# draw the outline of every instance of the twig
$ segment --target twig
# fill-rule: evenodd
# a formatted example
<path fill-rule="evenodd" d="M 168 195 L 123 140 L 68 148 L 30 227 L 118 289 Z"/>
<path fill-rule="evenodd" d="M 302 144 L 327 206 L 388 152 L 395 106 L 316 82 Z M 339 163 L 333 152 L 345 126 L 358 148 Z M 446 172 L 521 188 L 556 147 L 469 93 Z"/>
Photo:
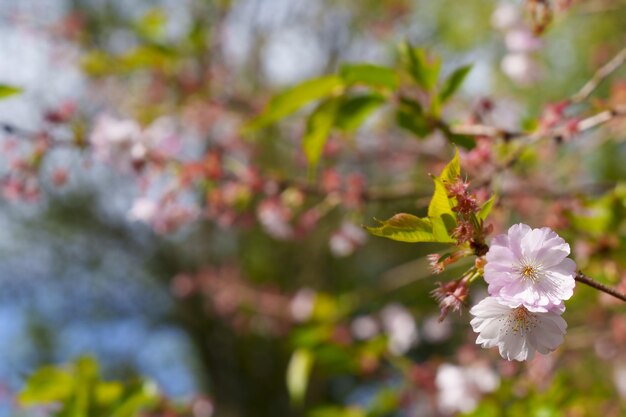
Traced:
<path fill-rule="evenodd" d="M 586 275 L 579 271 L 575 277 L 576 281 L 583 283 L 595 289 L 610 295 L 623 301 L 626 302 L 626 294 L 623 293 L 613 288 L 607 286 L 594 280 Z"/>
<path fill-rule="evenodd" d="M 617 53 L 612 59 L 594 73 L 593 77 L 575 94 L 571 98 L 571 103 L 580 103 L 586 100 L 601 83 L 602 81 L 626 62 L 626 47 Z"/>

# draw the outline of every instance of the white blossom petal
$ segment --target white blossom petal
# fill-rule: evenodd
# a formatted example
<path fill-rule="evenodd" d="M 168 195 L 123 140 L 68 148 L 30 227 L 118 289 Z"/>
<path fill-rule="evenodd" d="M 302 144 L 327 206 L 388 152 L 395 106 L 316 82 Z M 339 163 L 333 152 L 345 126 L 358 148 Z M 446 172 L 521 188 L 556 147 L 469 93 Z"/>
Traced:
<path fill-rule="evenodd" d="M 562 304 L 550 311 L 530 311 L 524 305 L 512 306 L 511 300 L 488 296 L 469 311 L 474 317 L 470 323 L 474 331 L 479 334 L 475 342 L 485 348 L 498 347 L 500 355 L 505 359 L 510 360 L 522 361 L 532 359 L 537 351 L 542 354 L 546 354 L 556 349 L 563 341 L 567 325 L 561 316 L 563 309 Z"/>
<path fill-rule="evenodd" d="M 528 225 L 517 224 L 510 227 L 507 234 L 496 236 L 493 240 L 489 251 L 486 256 L 487 263 L 484 269 L 485 280 L 489 285 L 488 290 L 491 295 L 497 295 L 507 299 L 517 300 L 531 311 L 548 311 L 571 297 L 575 286 L 576 263 L 567 257 L 570 252 L 570 246 L 550 228 L 531 229 Z"/>

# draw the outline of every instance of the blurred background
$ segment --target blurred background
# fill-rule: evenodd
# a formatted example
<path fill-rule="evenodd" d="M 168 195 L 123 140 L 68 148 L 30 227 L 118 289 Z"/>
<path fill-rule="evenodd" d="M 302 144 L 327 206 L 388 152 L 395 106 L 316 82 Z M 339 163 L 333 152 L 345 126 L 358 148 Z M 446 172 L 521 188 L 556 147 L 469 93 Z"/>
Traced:
<path fill-rule="evenodd" d="M 45 415 L 55 410 L 26 408 L 15 401 L 27 378 L 44 365 L 69 363 L 84 355 L 95 358 L 105 379 L 153 381 L 160 395 L 178 406 L 156 415 L 229 416 L 358 416 L 516 415 L 551 416 L 622 415 L 626 390 L 626 324 L 623 307 L 581 288 L 565 314 L 571 329 L 562 351 L 526 364 L 505 363 L 496 353 L 475 348 L 467 311 L 438 321 L 440 310 L 430 295 L 436 284 L 459 276 L 461 265 L 433 278 L 425 255 L 443 250 L 440 244 L 410 245 L 367 236 L 360 226 L 399 212 L 423 213 L 433 188 L 427 173 L 438 173 L 455 150 L 440 133 L 417 138 L 397 124 L 386 103 L 358 127 L 330 135 L 319 167 L 313 174 L 300 147 L 308 107 L 281 122 L 249 134 L 241 129 L 264 109 L 271 96 L 307 79 L 337 72 L 347 62 L 365 62 L 397 69 L 402 42 L 420 46 L 442 59 L 442 75 L 469 63 L 472 71 L 443 113 L 454 124 L 488 113 L 482 121 L 506 129 L 531 129 L 545 115 L 546 108 L 571 96 L 625 44 L 626 2 L 614 0 L 549 1 L 551 17 L 544 32 L 536 35 L 542 19 L 529 14 L 530 1 L 374 0 L 0 0 L 0 84 L 22 88 L 22 93 L 0 101 L 2 193 L 0 223 L 0 415 Z M 626 176 L 623 124 L 615 123 L 566 143 L 524 153 L 521 165 L 496 184 L 501 198 L 491 216 L 496 232 L 517 221 L 557 228 L 575 248 L 578 262 L 609 284 L 621 283 L 626 233 L 621 222 L 626 194 L 620 184 Z M 492 162 L 508 152 L 507 143 L 487 147 L 461 151 L 464 170 L 470 179 L 489 175 Z M 626 100 L 625 71 L 617 70 L 581 108 L 585 111 Z M 485 291 L 477 285 L 471 299 L 478 301 Z M 135 134 L 149 139 L 135 143 L 127 139 Z"/>

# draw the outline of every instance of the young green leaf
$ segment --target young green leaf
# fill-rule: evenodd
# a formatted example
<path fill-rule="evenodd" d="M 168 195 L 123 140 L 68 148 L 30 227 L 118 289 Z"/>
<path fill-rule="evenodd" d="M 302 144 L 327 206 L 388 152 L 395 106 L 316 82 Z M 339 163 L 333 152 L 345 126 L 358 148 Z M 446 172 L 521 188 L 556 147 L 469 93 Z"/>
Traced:
<path fill-rule="evenodd" d="M 445 183 L 448 182 L 453 182 L 459 177 L 461 173 L 460 164 L 460 158 L 459 153 L 457 148 L 455 154 L 453 158 L 444 168 L 438 178 L 440 180 Z"/>
<path fill-rule="evenodd" d="M 394 90 L 398 87 L 398 76 L 394 70 L 386 67 L 366 63 L 362 64 L 348 64 L 341 67 L 340 74 L 347 84 L 362 84 L 369 87 L 378 88 L 384 88 Z"/>
<path fill-rule="evenodd" d="M 296 111 L 305 105 L 313 101 L 321 99 L 332 95 L 344 86 L 344 82 L 341 77 L 333 76 L 325 76 L 318 78 L 306 81 L 293 87 L 274 97 L 270 102 L 264 111 L 247 125 L 247 130 L 256 130 L 267 126 Z"/>
<path fill-rule="evenodd" d="M 453 158 L 444 168 L 439 176 L 433 178 L 435 189 L 428 210 L 428 215 L 433 225 L 433 232 L 438 241 L 447 240 L 454 241 L 451 236 L 452 231 L 456 225 L 456 213 L 451 209 L 454 205 L 454 201 L 448 197 L 448 192 L 446 188 L 446 184 L 453 182 L 460 176 L 460 161 L 459 154 L 457 149 Z"/>
<path fill-rule="evenodd" d="M 432 132 L 432 127 L 423 111 L 420 103 L 414 100 L 406 98 L 401 98 L 399 106 L 396 113 L 396 121 L 400 127 L 416 135 L 417 137 L 422 138 L 426 136 Z"/>
<path fill-rule="evenodd" d="M 307 160 L 311 166 L 316 166 L 321 156 L 324 147 L 335 121 L 341 101 L 337 98 L 331 98 L 322 102 L 309 117 L 307 123 L 302 145 Z"/>
<path fill-rule="evenodd" d="M 369 232 L 374 235 L 388 238 L 393 240 L 412 243 L 417 242 L 436 242 L 433 232 L 433 227 L 429 218 L 419 218 L 413 215 L 405 213 L 399 213 L 387 220 L 379 222 L 382 226 L 374 227 L 365 227 Z"/>
<path fill-rule="evenodd" d="M 351 133 L 357 130 L 361 125 L 371 114 L 373 112 L 385 102 L 384 97 L 378 94 L 366 94 L 352 97 L 348 97 L 343 100 L 338 111 L 335 125 L 340 129 L 348 133 Z"/>
<path fill-rule="evenodd" d="M 462 147 L 469 150 L 473 149 L 476 145 L 476 141 L 474 137 L 466 135 L 462 135 L 453 133 L 447 124 L 442 122 L 438 126 L 441 131 L 451 143 Z"/>
<path fill-rule="evenodd" d="M 306 349 L 297 349 L 292 355 L 288 365 L 286 379 L 287 388 L 291 399 L 295 404 L 301 404 L 304 399 L 314 359 L 312 352 Z"/>
<path fill-rule="evenodd" d="M 494 194 L 489 200 L 484 203 L 480 209 L 480 210 L 477 215 L 478 218 L 483 221 L 487 218 L 490 213 L 492 209 L 496 199 L 496 198 Z"/>
<path fill-rule="evenodd" d="M 4 84 L 0 84 L 0 99 L 8 98 L 8 97 L 19 94 L 23 91 L 21 88 L 16 87 Z"/>
<path fill-rule="evenodd" d="M 444 103 L 456 93 L 471 70 L 472 66 L 468 65 L 459 68 L 454 71 L 446 80 L 443 84 L 439 96 L 440 102 Z"/>
<path fill-rule="evenodd" d="M 44 404 L 54 402 L 61 402 L 67 399 L 73 394 L 76 383 L 74 376 L 69 372 L 63 369 L 49 366 L 38 369 L 29 379 L 24 388 L 19 395 L 19 400 L 22 405 L 39 404 Z"/>
<path fill-rule="evenodd" d="M 436 85 L 441 67 L 441 60 L 437 57 L 428 57 L 427 53 L 424 49 L 411 46 L 410 44 L 406 43 L 403 48 L 402 52 L 405 57 L 408 72 L 418 85 L 419 85 L 427 91 L 432 91 Z"/>

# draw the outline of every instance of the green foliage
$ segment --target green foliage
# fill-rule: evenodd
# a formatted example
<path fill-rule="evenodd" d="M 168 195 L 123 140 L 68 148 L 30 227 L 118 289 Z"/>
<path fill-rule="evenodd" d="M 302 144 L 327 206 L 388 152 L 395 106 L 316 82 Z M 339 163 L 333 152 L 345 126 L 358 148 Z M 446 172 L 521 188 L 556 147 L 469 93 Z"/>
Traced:
<path fill-rule="evenodd" d="M 406 63 L 406 67 L 413 80 L 426 91 L 432 91 L 435 87 L 438 80 L 441 67 L 441 58 L 434 56 L 429 56 L 426 50 L 421 48 L 415 47 L 406 42 L 401 48 L 400 51 Z"/>
<path fill-rule="evenodd" d="M 382 226 L 365 228 L 375 236 L 385 237 L 394 240 L 413 243 L 422 242 L 453 243 L 457 241 L 450 235 L 456 224 L 456 215 L 452 209 L 455 201 L 447 196 L 446 183 L 452 182 L 460 176 L 460 163 L 458 149 L 453 159 L 446 166 L 438 177 L 433 177 L 435 189 L 428 208 L 428 217 L 420 218 L 410 214 L 400 213 L 385 221 L 378 221 Z"/>
<path fill-rule="evenodd" d="M 449 99 L 456 93 L 471 70 L 472 66 L 468 65 L 469 66 L 464 66 L 457 69 L 445 80 L 441 88 L 439 95 L 439 99 L 441 103 L 445 103 Z"/>
<path fill-rule="evenodd" d="M 357 130 L 368 117 L 378 108 L 385 103 L 385 98 L 379 94 L 373 93 L 371 94 L 361 94 L 345 98 L 341 103 L 336 115 L 335 124 L 337 128 L 347 133 L 352 133 Z"/>
<path fill-rule="evenodd" d="M 406 213 L 399 213 L 387 220 L 378 222 L 382 225 L 375 227 L 366 227 L 366 230 L 373 235 L 383 237 L 393 240 L 412 243 L 423 242 L 437 242 L 432 221 L 430 218 L 422 218 Z"/>
<path fill-rule="evenodd" d="M 423 138 L 430 134 L 433 130 L 433 127 L 425 115 L 421 104 L 417 101 L 403 97 L 400 101 L 396 114 L 396 121 L 400 127 L 414 134 L 419 138 Z"/>
<path fill-rule="evenodd" d="M 367 417 L 364 411 L 358 408 L 354 407 L 349 407 L 347 408 L 331 406 L 327 406 L 325 407 L 321 407 L 314 410 L 308 414 L 308 417 Z"/>
<path fill-rule="evenodd" d="M 303 401 L 305 396 L 311 370 L 313 365 L 314 357 L 311 351 L 304 349 L 297 349 L 292 355 L 287 369 L 286 380 L 288 390 L 292 401 L 297 404 L 301 404 Z"/>
<path fill-rule="evenodd" d="M 165 24 L 167 23 L 167 17 L 164 10 L 159 8 L 154 8 L 146 13 L 136 24 L 136 31 L 142 36 L 150 40 L 155 40 L 163 36 L 165 28 Z"/>
<path fill-rule="evenodd" d="M 260 129 L 278 121 L 299 109 L 310 102 L 324 98 L 337 93 L 341 91 L 344 85 L 342 78 L 335 76 L 325 76 L 318 78 L 306 81 L 291 88 L 278 95 L 272 99 L 263 113 L 249 123 L 247 127 L 250 130 Z"/>
<path fill-rule="evenodd" d="M 370 64 L 351 64 L 342 66 L 340 71 L 340 75 L 348 85 L 359 84 L 374 88 L 382 88 L 391 90 L 395 90 L 399 85 L 398 76 L 394 70 L 386 67 Z"/>
<path fill-rule="evenodd" d="M 294 86 L 273 98 L 263 112 L 247 124 L 246 131 L 252 131 L 267 127 L 298 110 L 304 106 L 318 100 L 324 99 L 308 117 L 302 144 L 304 152 L 310 165 L 314 167 L 318 164 L 326 141 L 334 127 L 349 134 L 355 132 L 372 112 L 385 103 L 385 94 L 396 92 L 401 88 L 398 72 L 391 68 L 367 63 L 343 64 L 337 76 L 331 75 L 309 80 Z M 453 72 L 444 82 L 438 95 L 435 91 L 438 83 L 441 66 L 441 59 L 435 56 L 429 56 L 425 50 L 405 44 L 401 51 L 406 64 L 406 69 L 415 81 L 430 97 L 430 105 L 426 111 L 420 102 L 411 98 L 400 96 L 395 114 L 396 124 L 420 138 L 426 137 L 437 129 L 441 130 L 452 143 L 470 149 L 475 145 L 474 138 L 453 134 L 444 121 L 440 120 L 441 106 L 456 93 L 470 70 L 471 66 L 462 67 Z M 375 91 L 353 93 L 354 88 L 367 88 Z"/>
<path fill-rule="evenodd" d="M 484 222 L 490 213 L 496 200 L 496 196 L 494 194 L 489 200 L 484 203 L 477 214 L 478 219 Z"/>
<path fill-rule="evenodd" d="M 303 149 L 309 163 L 313 166 L 317 165 L 327 139 L 335 122 L 336 115 L 340 105 L 340 100 L 336 98 L 331 98 L 322 102 L 308 118 L 305 133 L 303 139 Z"/>
<path fill-rule="evenodd" d="M 134 417 L 141 411 L 149 409 L 159 401 L 158 393 L 152 383 L 142 381 L 126 384 L 119 382 L 108 382 L 100 379 L 98 364 L 91 358 L 83 356 L 70 365 L 58 367 L 50 366 L 43 367 L 31 375 L 19 396 L 20 404 L 27 406 L 40 406 L 54 403 L 59 405 L 59 409 L 52 414 L 57 417 Z"/>
<path fill-rule="evenodd" d="M 23 91 L 21 88 L 4 84 L 0 84 L 0 99 L 4 99 L 19 94 Z"/>

